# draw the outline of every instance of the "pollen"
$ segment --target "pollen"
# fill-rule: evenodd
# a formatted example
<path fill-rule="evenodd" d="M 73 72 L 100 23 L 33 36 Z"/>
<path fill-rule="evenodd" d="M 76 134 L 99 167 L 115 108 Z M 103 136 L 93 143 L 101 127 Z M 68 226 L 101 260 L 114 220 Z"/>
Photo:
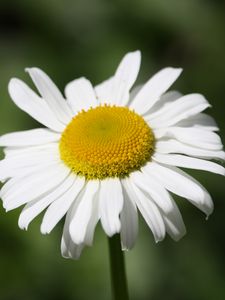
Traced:
<path fill-rule="evenodd" d="M 84 177 L 89 180 L 94 179 L 103 179 L 111 177 L 116 177 L 123 178 L 129 175 L 132 171 L 140 169 L 147 161 L 149 161 L 154 150 L 154 136 L 152 130 L 141 116 L 130 110 L 126 107 L 104 105 L 84 111 L 78 113 L 67 126 L 62 134 L 59 145 L 61 160 L 76 174 Z"/>

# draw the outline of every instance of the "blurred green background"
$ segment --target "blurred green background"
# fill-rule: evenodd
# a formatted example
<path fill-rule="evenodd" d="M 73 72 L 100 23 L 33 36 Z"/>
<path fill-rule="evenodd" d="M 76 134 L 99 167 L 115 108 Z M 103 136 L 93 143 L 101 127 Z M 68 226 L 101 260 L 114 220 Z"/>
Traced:
<path fill-rule="evenodd" d="M 165 66 L 180 66 L 184 68 L 184 72 L 174 87 L 185 93 L 196 92 L 203 93 L 209 100 L 213 107 L 210 112 L 216 119 L 220 127 L 223 141 L 225 141 L 225 58 L 225 1 L 213 0 L 136 0 L 132 1 L 74 0 L 5 1 L 0 0 L 0 134 L 12 131 L 23 130 L 39 126 L 36 122 L 13 105 L 7 91 L 7 85 L 11 77 L 19 77 L 31 85 L 31 81 L 24 71 L 24 67 L 37 66 L 45 70 L 62 90 L 67 82 L 81 76 L 86 76 L 95 84 L 109 77 L 114 71 L 119 61 L 126 52 L 138 49 L 142 51 L 143 58 L 141 71 L 138 81 L 142 82 L 149 78 L 154 72 Z M 126 254 L 127 272 L 131 299 L 146 300 L 170 299 L 197 300 L 225 299 L 225 242 L 223 237 L 225 229 L 224 179 L 216 175 L 195 171 L 190 173 L 206 186 L 212 195 L 215 202 L 215 212 L 206 223 L 204 214 L 182 199 L 177 199 L 189 233 L 178 243 L 167 237 L 165 241 L 156 245 L 150 232 L 142 220 L 139 235 L 135 248 Z M 60 244 L 62 223 L 48 236 L 42 236 L 39 231 L 42 215 L 34 221 L 27 232 L 18 229 L 17 221 L 21 208 L 6 214 L 1 206 L 0 211 L 0 300 L 38 300 L 42 299 L 61 300 L 110 299 L 110 285 L 107 240 L 99 225 L 95 237 L 94 246 L 85 250 L 79 262 L 60 258 Z"/>

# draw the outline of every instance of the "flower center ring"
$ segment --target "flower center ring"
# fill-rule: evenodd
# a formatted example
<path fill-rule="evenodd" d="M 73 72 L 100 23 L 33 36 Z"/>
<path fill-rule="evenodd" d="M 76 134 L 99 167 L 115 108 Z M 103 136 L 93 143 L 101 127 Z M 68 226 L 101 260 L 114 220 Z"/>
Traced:
<path fill-rule="evenodd" d="M 151 129 L 142 117 L 129 109 L 125 107 L 121 107 L 105 105 L 79 112 L 72 120 L 65 129 L 62 135 L 59 146 L 61 158 L 67 166 L 71 168 L 77 175 L 83 176 L 87 179 L 104 179 L 110 177 L 116 177 L 123 178 L 129 175 L 132 171 L 140 169 L 147 161 L 149 161 L 154 150 L 154 136 Z"/>

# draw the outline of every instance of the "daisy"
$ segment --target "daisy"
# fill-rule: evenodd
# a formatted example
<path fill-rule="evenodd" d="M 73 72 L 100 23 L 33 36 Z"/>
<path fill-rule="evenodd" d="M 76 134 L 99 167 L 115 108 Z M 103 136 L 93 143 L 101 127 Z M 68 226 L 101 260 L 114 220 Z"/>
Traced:
<path fill-rule="evenodd" d="M 138 210 L 151 230 L 156 242 L 163 240 L 166 232 L 175 240 L 179 240 L 185 233 L 185 226 L 181 215 L 171 193 L 185 198 L 208 216 L 213 212 L 213 203 L 209 194 L 202 185 L 178 167 L 198 169 L 225 175 L 225 169 L 220 165 L 209 160 L 225 160 L 225 155 L 220 138 L 216 132 L 219 128 L 211 117 L 202 112 L 210 106 L 207 100 L 200 94 L 183 95 L 175 91 L 166 92 L 181 73 L 182 69 L 169 67 L 161 70 L 140 87 L 132 89 L 140 68 L 141 56 L 139 50 L 125 55 L 113 76 L 99 85 L 93 87 L 90 81 L 82 77 L 71 82 L 65 87 L 65 98 L 48 76 L 41 70 L 37 68 L 26 69 L 35 84 L 40 95 L 36 94 L 21 80 L 13 78 L 9 84 L 9 92 L 12 99 L 17 106 L 46 127 L 7 134 L 0 137 L 0 146 L 4 147 L 5 158 L 0 162 L 0 179 L 4 184 L 0 193 L 6 212 L 25 204 L 19 218 L 19 227 L 25 230 L 35 217 L 46 209 L 40 229 L 43 234 L 50 233 L 59 221 L 66 215 L 61 244 L 61 250 L 64 257 L 78 259 L 84 246 L 92 244 L 96 225 L 100 221 L 105 233 L 110 237 L 120 232 L 122 249 L 132 249 L 138 234 Z"/>

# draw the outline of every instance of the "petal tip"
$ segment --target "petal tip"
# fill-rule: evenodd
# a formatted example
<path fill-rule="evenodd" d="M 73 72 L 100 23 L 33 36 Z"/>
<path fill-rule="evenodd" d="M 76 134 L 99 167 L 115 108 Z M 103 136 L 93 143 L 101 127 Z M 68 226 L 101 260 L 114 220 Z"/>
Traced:
<path fill-rule="evenodd" d="M 13 89 L 16 84 L 20 83 L 20 80 L 17 78 L 14 77 L 10 79 L 8 85 L 8 90 L 11 97 L 12 88 Z"/>
<path fill-rule="evenodd" d="M 20 221 L 19 219 L 18 224 L 19 228 L 22 230 L 23 230 L 27 231 L 28 229 L 28 225 L 20 222 Z"/>
<path fill-rule="evenodd" d="M 42 70 L 36 67 L 26 67 L 25 70 L 25 72 L 29 73 L 33 71 L 40 71 Z"/>
<path fill-rule="evenodd" d="M 180 241 L 186 234 L 187 232 L 185 227 L 182 232 L 181 232 L 175 237 L 173 237 L 173 240 L 176 242 Z"/>
<path fill-rule="evenodd" d="M 134 55 L 141 56 L 141 51 L 138 49 L 127 53 L 128 55 L 131 54 L 129 55 Z"/>
<path fill-rule="evenodd" d="M 51 230 L 46 226 L 47 225 L 42 222 L 40 229 L 41 233 L 41 234 L 45 235 L 49 234 Z"/>
<path fill-rule="evenodd" d="M 73 243 L 77 245 L 79 245 L 83 243 L 83 239 L 80 234 L 74 234 L 74 225 L 73 227 L 70 223 L 69 230 L 69 234 Z"/>

